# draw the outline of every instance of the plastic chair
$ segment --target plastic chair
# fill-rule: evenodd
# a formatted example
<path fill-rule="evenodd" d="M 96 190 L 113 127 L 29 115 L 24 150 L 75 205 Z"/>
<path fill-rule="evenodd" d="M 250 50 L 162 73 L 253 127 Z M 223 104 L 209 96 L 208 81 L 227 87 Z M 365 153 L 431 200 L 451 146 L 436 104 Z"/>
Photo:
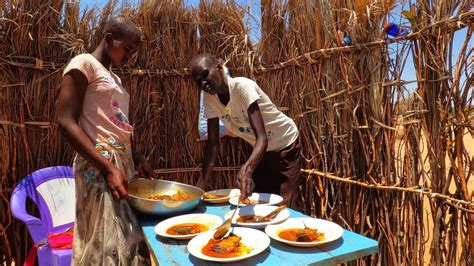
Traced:
<path fill-rule="evenodd" d="M 55 250 L 51 248 L 48 242 L 48 235 L 60 233 L 65 231 L 74 225 L 75 215 L 75 185 L 73 171 L 71 167 L 67 166 L 56 166 L 42 169 L 35 171 L 21 180 L 15 188 L 12 194 L 10 203 L 13 216 L 25 223 L 36 247 L 37 251 L 39 265 L 70 265 L 71 261 L 72 249 Z M 26 208 L 26 201 L 27 197 L 31 198 L 38 208 L 41 217 L 37 218 L 27 213 Z"/>

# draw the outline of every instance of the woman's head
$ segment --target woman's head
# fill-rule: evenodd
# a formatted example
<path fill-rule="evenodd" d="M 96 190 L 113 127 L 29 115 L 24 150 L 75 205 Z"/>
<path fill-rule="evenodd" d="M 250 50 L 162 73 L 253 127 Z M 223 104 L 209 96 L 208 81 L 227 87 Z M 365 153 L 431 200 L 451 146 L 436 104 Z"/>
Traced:
<path fill-rule="evenodd" d="M 223 60 L 211 54 L 199 54 L 194 57 L 191 61 L 190 65 L 192 78 L 197 84 L 198 88 L 210 94 L 227 94 L 228 92 L 226 79 L 226 75 L 223 64 Z"/>
<path fill-rule="evenodd" d="M 103 35 L 104 48 L 113 65 L 117 67 L 123 67 L 133 55 L 136 52 L 141 41 L 141 35 L 137 26 L 130 20 L 124 17 L 119 16 L 111 19 L 107 22 L 104 28 Z"/>

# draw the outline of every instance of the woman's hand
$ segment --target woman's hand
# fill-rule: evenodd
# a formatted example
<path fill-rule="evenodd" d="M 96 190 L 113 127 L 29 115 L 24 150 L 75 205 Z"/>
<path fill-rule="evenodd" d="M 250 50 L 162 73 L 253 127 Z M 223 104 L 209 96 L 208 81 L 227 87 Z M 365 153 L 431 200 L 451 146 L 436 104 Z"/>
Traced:
<path fill-rule="evenodd" d="M 129 198 L 128 191 L 128 185 L 127 180 L 123 172 L 114 166 L 109 170 L 107 172 L 107 182 L 111 192 L 113 196 L 116 200 L 119 200 L 123 198 L 127 199 Z"/>
<path fill-rule="evenodd" d="M 149 162 L 142 156 L 141 155 L 141 159 L 138 161 L 137 168 L 136 166 L 138 173 L 139 177 L 145 177 L 151 179 L 152 179 L 156 178 L 155 171 L 154 173 L 153 168 Z"/>

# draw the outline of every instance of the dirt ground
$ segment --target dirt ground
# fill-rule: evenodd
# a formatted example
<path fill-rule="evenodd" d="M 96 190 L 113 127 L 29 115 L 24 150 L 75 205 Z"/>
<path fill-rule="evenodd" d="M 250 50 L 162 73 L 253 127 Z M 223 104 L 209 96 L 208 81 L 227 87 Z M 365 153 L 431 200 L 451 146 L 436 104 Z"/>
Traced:
<path fill-rule="evenodd" d="M 474 158 L 474 136 L 472 135 L 466 130 L 463 138 L 465 146 L 468 152 L 471 159 Z M 429 231 L 432 232 L 433 223 L 431 214 L 431 210 L 429 207 L 429 201 L 427 197 L 424 197 L 424 223 L 429 225 Z M 433 234 L 429 234 L 430 238 L 427 241 L 425 245 L 425 260 L 424 265 L 430 265 L 429 260 L 431 256 L 430 254 L 431 236 Z M 423 159 L 427 158 L 428 150 L 426 141 L 426 137 L 421 140 L 422 144 L 422 153 Z M 474 178 L 471 177 L 468 181 L 468 191 L 470 192 L 474 191 Z M 456 185 L 453 179 L 450 185 L 450 189 L 449 189 L 452 194 L 456 189 Z M 429 170 L 429 164 L 428 160 L 425 160 L 425 170 Z M 446 167 L 448 171 L 449 165 L 449 160 L 446 156 Z M 402 147 L 400 150 L 396 148 L 396 152 L 401 151 L 401 154 L 404 154 L 404 150 Z M 396 144 L 397 145 L 403 144 L 403 142 L 399 139 Z M 402 131 L 397 133 L 399 136 L 403 135 Z M 459 245 L 461 245 L 461 241 L 459 241 Z"/>

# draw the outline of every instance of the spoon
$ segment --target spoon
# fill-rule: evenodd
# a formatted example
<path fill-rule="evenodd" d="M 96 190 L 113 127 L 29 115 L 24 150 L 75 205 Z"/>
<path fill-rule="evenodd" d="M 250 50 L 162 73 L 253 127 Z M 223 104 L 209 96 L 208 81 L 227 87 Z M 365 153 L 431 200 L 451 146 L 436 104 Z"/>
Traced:
<path fill-rule="evenodd" d="M 272 219 L 282 211 L 282 210 L 286 208 L 286 205 L 281 205 L 276 209 L 271 212 L 267 215 L 257 220 L 257 222 L 264 222 L 268 221 Z"/>
<path fill-rule="evenodd" d="M 238 202 L 238 204 L 235 209 L 231 217 L 225 221 L 222 225 L 218 227 L 213 236 L 214 239 L 221 239 L 225 237 L 230 230 L 229 229 L 231 228 L 232 220 L 236 212 L 240 205 L 240 202 Z"/>
<path fill-rule="evenodd" d="M 301 220 L 306 230 L 307 229 L 312 229 L 308 227 L 304 221 L 305 220 Z"/>

